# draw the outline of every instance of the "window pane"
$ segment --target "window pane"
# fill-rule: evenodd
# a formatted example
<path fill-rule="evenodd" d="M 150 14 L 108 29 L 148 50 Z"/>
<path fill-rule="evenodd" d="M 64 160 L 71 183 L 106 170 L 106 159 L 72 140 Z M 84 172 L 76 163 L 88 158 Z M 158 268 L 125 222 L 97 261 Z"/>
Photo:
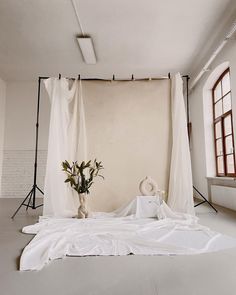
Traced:
<path fill-rule="evenodd" d="M 216 139 L 217 139 L 222 137 L 222 132 L 221 121 L 219 121 L 219 122 L 215 124 L 215 133 Z"/>
<path fill-rule="evenodd" d="M 221 156 L 217 158 L 218 173 L 223 174 L 224 174 L 224 166 L 223 157 Z"/>
<path fill-rule="evenodd" d="M 214 91 L 214 100 L 215 102 L 221 98 L 222 97 L 221 88 L 221 83 L 220 81 Z"/>
<path fill-rule="evenodd" d="M 232 128 L 231 115 L 227 115 L 229 116 L 225 117 L 224 122 L 224 131 L 225 135 L 233 134 L 232 133 Z"/>
<path fill-rule="evenodd" d="M 223 77 L 222 82 L 222 89 L 223 95 L 224 95 L 230 91 L 231 90 L 230 83 L 230 77 L 229 72 Z"/>
<path fill-rule="evenodd" d="M 227 155 L 227 173 L 235 173 L 234 159 L 233 155 L 229 155 L 228 157 Z"/>
<path fill-rule="evenodd" d="M 231 108 L 231 93 L 230 93 L 224 97 L 223 100 L 223 109 L 224 113 L 225 113 L 230 110 L 231 110 L 232 106 Z"/>
<path fill-rule="evenodd" d="M 223 148 L 222 139 L 218 139 L 216 142 L 216 148 L 217 156 L 223 155 Z"/>
<path fill-rule="evenodd" d="M 218 101 L 215 105 L 215 118 L 216 118 L 222 115 L 222 100 Z"/>
<path fill-rule="evenodd" d="M 231 134 L 230 136 L 227 136 L 225 140 L 226 152 L 226 154 L 232 154 L 233 152 L 233 142 Z"/>

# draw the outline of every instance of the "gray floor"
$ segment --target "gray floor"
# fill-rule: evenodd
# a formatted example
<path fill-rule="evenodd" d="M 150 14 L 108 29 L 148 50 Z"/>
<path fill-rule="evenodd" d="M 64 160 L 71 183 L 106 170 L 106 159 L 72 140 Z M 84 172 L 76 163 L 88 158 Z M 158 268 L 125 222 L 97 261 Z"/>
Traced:
<path fill-rule="evenodd" d="M 21 251 L 33 236 L 21 234 L 20 230 L 24 226 L 35 222 L 40 211 L 29 210 L 28 215 L 23 209 L 12 221 L 10 217 L 20 201 L 15 199 L 0 199 L 0 295 L 38 294 L 89 295 L 101 294 L 106 295 L 126 294 L 133 295 L 168 295 L 221 295 L 236 295 L 236 249 L 227 250 L 222 252 L 189 256 L 177 256 L 173 257 L 155 256 L 92 257 L 77 258 L 67 258 L 63 260 L 58 260 L 53 262 L 40 271 L 30 272 L 21 272 L 17 271 Z M 215 214 L 208 206 L 203 205 L 197 208 L 197 214 L 200 218 L 200 223 L 208 226 L 214 230 L 236 237 L 236 213 L 219 207 L 219 214 Z"/>

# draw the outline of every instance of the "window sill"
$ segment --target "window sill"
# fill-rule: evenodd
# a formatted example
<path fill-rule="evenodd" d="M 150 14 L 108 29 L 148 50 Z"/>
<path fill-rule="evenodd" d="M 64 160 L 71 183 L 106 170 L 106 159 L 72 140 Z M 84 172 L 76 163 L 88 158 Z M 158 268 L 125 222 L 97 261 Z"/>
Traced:
<path fill-rule="evenodd" d="M 212 176 L 214 177 L 205 177 L 208 179 L 216 180 L 220 180 L 225 181 L 223 180 L 228 181 L 236 181 L 236 177 L 227 177 L 221 176 L 223 177 L 216 176 Z"/>

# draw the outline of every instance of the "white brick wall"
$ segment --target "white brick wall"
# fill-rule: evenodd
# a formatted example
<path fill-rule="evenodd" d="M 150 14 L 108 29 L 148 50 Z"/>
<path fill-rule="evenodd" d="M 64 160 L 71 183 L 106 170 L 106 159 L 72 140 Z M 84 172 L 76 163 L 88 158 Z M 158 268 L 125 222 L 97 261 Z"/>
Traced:
<path fill-rule="evenodd" d="M 34 160 L 35 154 L 34 150 L 5 150 L 3 156 L 2 186 L 2 193 L 1 197 L 17 198 L 21 197 L 25 197 L 31 189 L 33 184 L 34 164 Z M 43 190 L 44 186 L 45 169 L 46 165 L 47 151 L 45 150 L 39 150 L 38 155 L 37 184 L 39 188 Z M 39 192 L 37 196 L 42 196 Z"/>

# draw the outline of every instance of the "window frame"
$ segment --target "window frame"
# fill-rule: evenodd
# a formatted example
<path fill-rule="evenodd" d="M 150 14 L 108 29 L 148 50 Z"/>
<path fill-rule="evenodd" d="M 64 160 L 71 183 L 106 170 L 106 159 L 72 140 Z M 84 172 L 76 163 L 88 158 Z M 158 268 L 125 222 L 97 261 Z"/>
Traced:
<path fill-rule="evenodd" d="M 230 86 L 230 90 L 226 93 L 223 96 L 222 87 L 222 82 L 224 77 L 229 73 L 229 78 L 230 76 L 230 68 L 227 68 L 220 76 L 215 83 L 212 89 L 212 94 L 213 116 L 213 121 L 214 135 L 215 157 L 216 171 L 216 175 L 220 177 L 235 177 L 236 175 L 236 166 L 234 138 L 233 120 L 232 105 L 232 97 L 231 84 Z M 231 105 L 231 109 L 217 117 L 216 118 L 215 111 L 215 105 L 220 101 L 222 101 L 222 113 L 223 111 L 223 100 L 229 93 L 230 95 Z M 227 160 L 227 156 L 230 156 L 228 155 L 233 155 L 234 167 L 234 173 L 228 173 Z M 225 119 L 229 116 L 231 116 L 231 133 L 227 134 L 225 134 L 225 130 L 224 125 Z M 227 153 L 226 150 L 226 138 L 230 136 L 232 136 L 232 146 L 233 150 L 232 153 Z M 219 171 L 218 162 L 218 157 L 223 157 L 223 163 L 224 173 L 220 173 Z M 221 139 L 222 141 L 222 155 L 217 155 L 217 140 L 218 140 Z M 215 89 L 216 89 L 220 82 L 221 96 L 216 102 L 215 97 Z M 216 135 L 216 124 L 218 123 L 221 122 L 221 137 L 217 138 Z"/>

